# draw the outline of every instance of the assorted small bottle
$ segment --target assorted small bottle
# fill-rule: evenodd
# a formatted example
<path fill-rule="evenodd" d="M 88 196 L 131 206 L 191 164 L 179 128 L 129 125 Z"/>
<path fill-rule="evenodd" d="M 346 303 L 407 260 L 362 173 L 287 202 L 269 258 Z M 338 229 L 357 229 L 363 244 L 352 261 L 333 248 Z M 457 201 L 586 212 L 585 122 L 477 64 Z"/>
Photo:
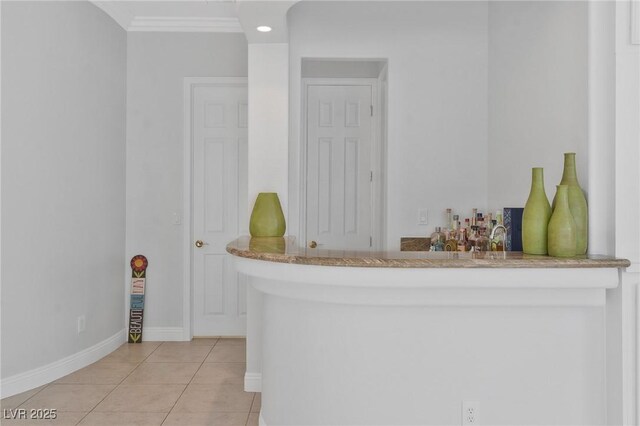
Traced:
<path fill-rule="evenodd" d="M 446 209 L 446 224 L 444 228 L 440 227 L 436 227 L 435 232 L 431 236 L 431 251 L 487 252 L 488 251 L 505 251 L 506 229 L 502 222 L 503 220 L 502 211 L 497 211 L 494 218 L 491 213 L 484 215 L 474 208 L 472 212 L 471 218 L 467 218 L 462 222 L 459 215 L 453 213 L 451 208 Z"/>

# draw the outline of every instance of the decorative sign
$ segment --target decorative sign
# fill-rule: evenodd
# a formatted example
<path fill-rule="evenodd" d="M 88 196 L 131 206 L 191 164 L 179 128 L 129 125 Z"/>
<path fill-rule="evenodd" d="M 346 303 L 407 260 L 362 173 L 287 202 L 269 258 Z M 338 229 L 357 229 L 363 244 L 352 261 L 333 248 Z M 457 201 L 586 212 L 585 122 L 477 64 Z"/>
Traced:
<path fill-rule="evenodd" d="M 131 290 L 129 327 L 128 340 L 129 343 L 138 343 L 142 342 L 143 317 L 144 307 L 144 299 L 146 279 L 146 269 L 149 263 L 144 255 L 136 255 L 131 260 L 132 273 Z"/>
<path fill-rule="evenodd" d="M 144 301 L 144 295 L 142 294 L 133 294 L 131 295 L 131 299 L 130 308 L 133 309 L 143 309 Z"/>
<path fill-rule="evenodd" d="M 146 278 L 132 278 L 131 287 L 131 291 L 129 292 L 133 295 L 144 295 L 145 285 Z"/>
<path fill-rule="evenodd" d="M 129 328 L 129 334 L 128 343 L 141 343 L 142 339 L 143 309 L 135 309 L 130 309 Z"/>

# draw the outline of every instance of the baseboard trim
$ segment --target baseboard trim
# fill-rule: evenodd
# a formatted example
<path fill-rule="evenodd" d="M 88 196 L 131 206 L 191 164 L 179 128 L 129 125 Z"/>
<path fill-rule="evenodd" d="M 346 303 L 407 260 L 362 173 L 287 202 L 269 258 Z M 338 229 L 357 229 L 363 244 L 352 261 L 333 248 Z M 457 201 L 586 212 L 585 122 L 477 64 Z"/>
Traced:
<path fill-rule="evenodd" d="M 244 381 L 244 390 L 247 392 L 261 392 L 262 378 L 262 373 L 255 373 L 245 372 Z"/>
<path fill-rule="evenodd" d="M 122 329 L 112 336 L 92 346 L 74 354 L 49 364 L 12 376 L 0 381 L 0 398 L 4 398 L 27 391 L 51 382 L 87 366 L 97 361 L 112 352 L 120 346 L 126 341 L 126 330 Z"/>
<path fill-rule="evenodd" d="M 143 327 L 143 341 L 185 341 L 184 331 L 182 327 Z"/>

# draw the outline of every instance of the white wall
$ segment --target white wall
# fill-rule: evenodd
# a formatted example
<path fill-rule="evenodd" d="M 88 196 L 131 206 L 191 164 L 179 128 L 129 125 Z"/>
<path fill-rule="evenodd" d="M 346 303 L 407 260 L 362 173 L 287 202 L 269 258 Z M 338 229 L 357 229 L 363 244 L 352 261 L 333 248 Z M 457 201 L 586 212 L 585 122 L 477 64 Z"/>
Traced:
<path fill-rule="evenodd" d="M 629 272 L 640 273 L 640 224 L 638 220 L 640 216 L 640 44 L 630 43 L 631 1 L 622 1 L 615 4 L 616 24 L 616 50 L 615 54 L 616 66 L 616 87 L 615 160 L 616 197 L 615 216 L 616 229 L 615 238 L 615 256 L 625 257 L 633 261 Z M 636 17 L 635 24 L 640 32 L 640 18 Z M 636 4 L 636 8 L 640 9 L 640 4 Z"/>
<path fill-rule="evenodd" d="M 124 316 L 122 275 L 125 268 L 125 134 L 126 34 L 112 19 L 88 2 L 2 2 L 2 266 L 2 352 L 1 375 L 3 380 L 55 362 L 104 341 L 124 328 Z M 77 334 L 77 318 L 86 314 L 86 332 Z"/>
<path fill-rule="evenodd" d="M 183 77 L 247 77 L 247 44 L 243 34 L 181 33 L 130 33 L 128 37 L 127 62 L 127 229 L 126 254 L 128 258 L 138 253 L 144 254 L 149 260 L 148 278 L 145 303 L 145 330 L 155 327 L 182 327 L 183 255 L 183 225 L 174 225 L 174 213 L 180 217 L 182 224 L 183 192 Z"/>
<path fill-rule="evenodd" d="M 615 88 L 616 84 L 615 43 L 615 2 L 589 2 L 587 7 L 588 25 L 588 119 L 588 179 L 589 197 L 588 212 L 590 225 L 588 231 L 588 252 L 609 255 L 615 255 L 615 241 L 612 237 L 615 233 L 615 160 L 615 144 L 610 142 L 615 140 L 616 102 Z"/>
<path fill-rule="evenodd" d="M 587 164 L 587 9 L 585 2 L 489 2 L 489 94 L 488 159 L 488 203 L 492 210 L 504 207 L 524 207 L 530 190 L 532 167 L 544 167 L 546 193 L 551 202 L 562 174 L 564 152 L 576 152 L 578 178 L 583 189 L 588 191 Z"/>
<path fill-rule="evenodd" d="M 389 249 L 399 249 L 400 236 L 425 235 L 443 223 L 445 208 L 449 207 L 468 215 L 473 207 L 485 208 L 487 197 L 487 105 L 488 37 L 487 20 L 488 7 L 486 2 L 406 2 L 401 4 L 390 2 L 346 2 L 342 3 L 300 2 L 289 11 L 290 45 L 290 168 L 289 217 L 290 233 L 295 235 L 298 224 L 298 186 L 300 130 L 300 83 L 302 58 L 388 58 L 388 71 L 387 240 Z M 419 208 L 429 208 L 429 226 L 417 225 Z"/>
<path fill-rule="evenodd" d="M 386 70 L 386 61 L 382 60 L 360 60 L 356 61 L 346 60 L 319 60 L 310 59 L 302 61 L 302 69 L 301 74 L 303 78 L 378 78 L 381 74 L 383 70 Z"/>
<path fill-rule="evenodd" d="M 615 303 L 608 313 L 613 319 L 611 327 L 617 327 L 611 334 L 622 342 L 612 348 L 606 348 L 609 355 L 608 375 L 609 424 L 638 424 L 640 419 L 640 329 L 640 225 L 637 221 L 640 216 L 640 43 L 632 44 L 630 24 L 634 18 L 636 27 L 640 32 L 640 5 L 636 1 L 637 15 L 632 18 L 630 1 L 617 1 L 615 5 L 615 107 L 616 111 L 615 132 L 615 256 L 631 259 L 632 266 L 621 274 L 621 284 L 610 297 Z"/>
<path fill-rule="evenodd" d="M 263 43 L 248 45 L 249 61 L 248 95 L 250 108 L 248 117 L 249 127 L 248 154 L 248 198 L 249 216 L 259 192 L 277 192 L 286 218 L 288 210 L 288 91 L 288 43 Z M 292 233 L 291 228 L 287 227 L 287 233 Z"/>
<path fill-rule="evenodd" d="M 387 165 L 388 169 L 387 234 L 389 248 L 398 248 L 400 236 L 425 234 L 443 223 L 443 209 L 451 206 L 465 218 L 473 207 L 495 209 L 512 206 L 524 206 L 529 192 L 531 167 L 544 166 L 547 194 L 551 200 L 561 177 L 564 152 L 577 152 L 578 175 L 584 190 L 588 190 L 587 159 L 587 10 L 585 2 L 442 2 L 320 4 L 316 2 L 303 2 L 293 7 L 289 13 L 291 64 L 291 126 L 290 168 L 293 175 L 298 177 L 300 133 L 300 79 L 301 59 L 306 57 L 345 58 L 389 58 L 389 99 Z M 290 224 L 297 227 L 298 185 L 295 181 L 290 189 Z M 418 208 L 429 208 L 429 226 L 417 226 Z"/>

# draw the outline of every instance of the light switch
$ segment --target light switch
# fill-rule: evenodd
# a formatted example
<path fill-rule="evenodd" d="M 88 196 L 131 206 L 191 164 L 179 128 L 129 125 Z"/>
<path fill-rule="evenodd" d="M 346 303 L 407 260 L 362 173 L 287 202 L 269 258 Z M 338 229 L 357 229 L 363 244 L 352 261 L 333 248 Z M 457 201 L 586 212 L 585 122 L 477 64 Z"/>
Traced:
<path fill-rule="evenodd" d="M 179 213 L 175 212 L 173 214 L 173 224 L 176 225 L 180 225 L 181 223 L 181 216 Z"/>
<path fill-rule="evenodd" d="M 418 210 L 418 225 L 427 225 L 428 223 L 428 210 L 424 208 Z"/>

